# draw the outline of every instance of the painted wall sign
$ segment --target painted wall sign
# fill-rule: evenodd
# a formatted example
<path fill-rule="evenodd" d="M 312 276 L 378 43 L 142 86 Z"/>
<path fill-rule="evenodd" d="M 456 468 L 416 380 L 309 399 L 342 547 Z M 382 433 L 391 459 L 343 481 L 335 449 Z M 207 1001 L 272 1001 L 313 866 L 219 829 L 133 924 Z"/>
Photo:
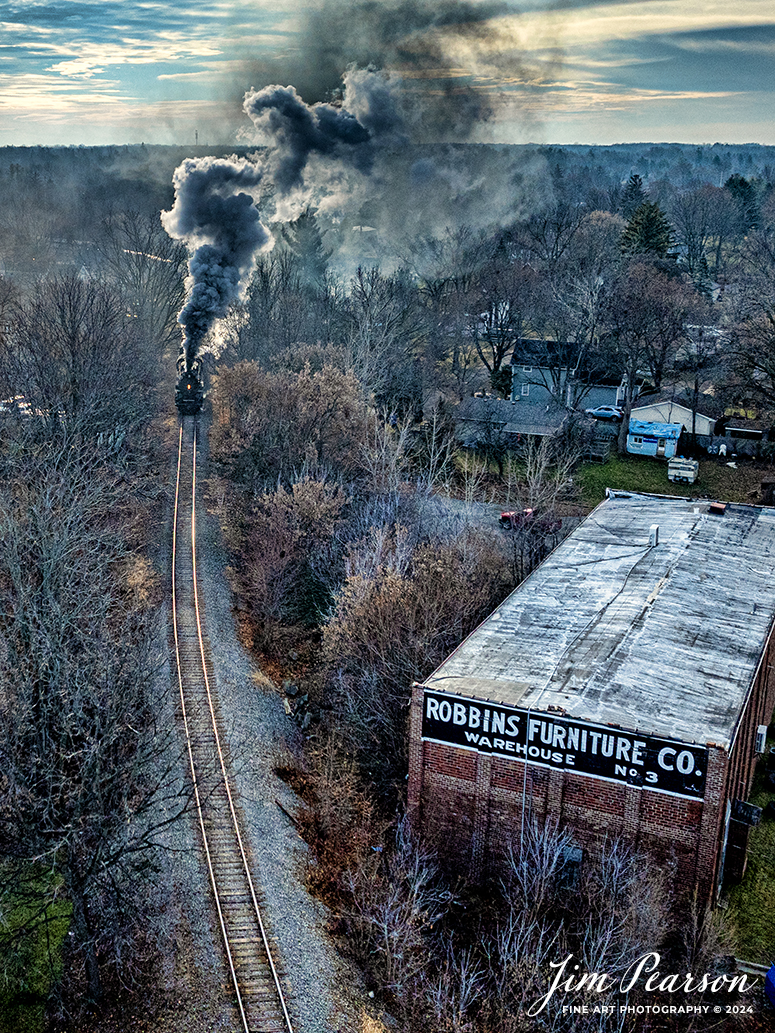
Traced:
<path fill-rule="evenodd" d="M 425 688 L 424 693 L 422 735 L 425 739 L 494 755 L 519 759 L 542 766 L 571 770 L 581 774 L 696 799 L 704 798 L 708 753 L 705 747 L 552 715 L 434 691 Z"/>

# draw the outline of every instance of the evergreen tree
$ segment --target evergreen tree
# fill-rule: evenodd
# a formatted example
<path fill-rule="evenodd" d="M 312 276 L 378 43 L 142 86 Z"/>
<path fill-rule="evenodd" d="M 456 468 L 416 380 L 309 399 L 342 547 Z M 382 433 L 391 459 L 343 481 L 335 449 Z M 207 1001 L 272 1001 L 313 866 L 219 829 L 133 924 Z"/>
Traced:
<path fill-rule="evenodd" d="M 651 255 L 662 258 L 667 257 L 673 244 L 672 230 L 668 220 L 657 203 L 645 202 L 636 209 L 624 230 L 621 240 L 621 246 L 624 253 L 630 255 Z"/>
<path fill-rule="evenodd" d="M 620 208 L 621 208 L 621 213 L 625 219 L 630 219 L 638 208 L 644 203 L 646 199 L 644 191 L 642 178 L 637 173 L 633 173 L 630 177 L 623 191 Z"/>
<path fill-rule="evenodd" d="M 732 196 L 736 203 L 738 211 L 739 227 L 743 234 L 747 233 L 758 225 L 760 220 L 760 213 L 755 188 L 746 178 L 739 174 L 735 173 L 726 180 L 724 187 Z"/>
<path fill-rule="evenodd" d="M 285 244 L 296 260 L 296 266 L 302 283 L 307 286 L 319 286 L 324 282 L 331 252 L 325 248 L 321 232 L 314 211 L 307 207 L 294 222 L 285 225 L 282 230 L 282 238 Z"/>

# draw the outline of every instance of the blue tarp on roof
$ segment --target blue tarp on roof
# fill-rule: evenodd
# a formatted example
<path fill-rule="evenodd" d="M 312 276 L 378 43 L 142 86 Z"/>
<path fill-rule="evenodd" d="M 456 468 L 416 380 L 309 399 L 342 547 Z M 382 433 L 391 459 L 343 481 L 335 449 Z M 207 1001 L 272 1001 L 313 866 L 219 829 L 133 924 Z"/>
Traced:
<path fill-rule="evenodd" d="M 631 419 L 629 425 L 629 433 L 644 436 L 649 436 L 667 439 L 678 439 L 682 430 L 682 424 L 670 424 L 641 421 Z"/>

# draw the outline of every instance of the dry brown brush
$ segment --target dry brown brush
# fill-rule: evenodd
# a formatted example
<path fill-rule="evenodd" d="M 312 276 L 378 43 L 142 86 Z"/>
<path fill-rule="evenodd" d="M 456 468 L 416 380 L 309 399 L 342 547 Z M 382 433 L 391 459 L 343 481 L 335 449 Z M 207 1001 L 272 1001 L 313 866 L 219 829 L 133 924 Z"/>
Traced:
<path fill-rule="evenodd" d="M 497 546 L 488 535 L 469 528 L 448 541 L 411 543 L 408 530 L 399 526 L 373 529 L 368 538 L 350 546 L 347 558 L 348 575 L 336 597 L 332 614 L 323 631 L 323 656 L 327 689 L 341 716 L 346 735 L 374 781 L 386 792 L 390 783 L 402 783 L 406 770 L 407 711 L 412 682 L 428 675 L 509 590 L 508 571 Z"/>
<path fill-rule="evenodd" d="M 329 582 L 337 563 L 335 533 L 342 521 L 348 497 L 339 485 L 303 476 L 287 488 L 281 485 L 274 491 L 268 491 L 248 504 L 243 512 L 230 579 L 251 622 L 254 644 L 264 653 L 274 656 L 293 636 L 293 628 L 301 626 L 295 638 L 308 633 L 320 623 L 321 611 L 328 603 Z"/>
<path fill-rule="evenodd" d="M 353 474 L 360 468 L 359 455 L 365 432 L 367 408 L 357 381 L 353 375 L 328 364 L 314 373 L 308 363 L 301 372 L 268 372 L 251 362 L 241 362 L 214 377 L 212 393 L 213 421 L 210 433 L 211 455 L 237 483 L 255 493 L 280 483 L 287 483 L 295 473 L 335 469 L 339 475 Z"/>

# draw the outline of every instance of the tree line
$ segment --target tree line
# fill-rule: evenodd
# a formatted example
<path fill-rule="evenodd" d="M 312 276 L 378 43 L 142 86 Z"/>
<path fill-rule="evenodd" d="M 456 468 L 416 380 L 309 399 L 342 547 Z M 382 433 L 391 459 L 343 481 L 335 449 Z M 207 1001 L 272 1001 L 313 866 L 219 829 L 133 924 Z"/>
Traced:
<path fill-rule="evenodd" d="M 85 279 L 72 272 L 45 279 L 29 292 L 13 284 L 4 313 L 6 332 L 0 342 L 0 831 L 0 944 L 3 1011 L 10 1025 L 52 1020 L 77 1023 L 83 1010 L 143 985 L 169 946 L 172 881 L 167 857 L 168 827 L 187 809 L 188 795 L 182 777 L 165 673 L 166 641 L 159 618 L 163 590 L 155 547 L 164 513 L 166 470 L 159 419 L 160 350 L 143 321 L 128 316 L 127 297 L 110 282 Z"/>
<path fill-rule="evenodd" d="M 603 376 L 632 384 L 645 373 L 650 386 L 687 385 L 697 348 L 686 326 L 713 326 L 724 336 L 702 347 L 703 380 L 715 380 L 720 406 L 750 407 L 772 395 L 769 330 L 772 308 L 772 169 L 762 148 L 643 147 L 639 148 L 566 148 L 512 149 L 509 179 L 498 187 L 513 194 L 514 218 L 494 227 L 468 226 L 452 211 L 445 232 L 429 232 L 420 221 L 414 232 L 383 231 L 378 193 L 341 226 L 323 212 L 310 210 L 275 230 L 276 246 L 259 261 L 245 297 L 218 338 L 225 362 L 254 358 L 264 364 L 298 344 L 333 346 L 382 408 L 419 414 L 423 399 L 436 390 L 455 401 L 482 389 L 507 395 L 509 364 L 522 339 L 549 343 L 540 357 L 544 380 L 562 404 L 579 405 L 590 382 Z M 162 232 L 157 213 L 171 204 L 171 169 L 180 154 L 152 148 L 106 149 L 10 149 L 0 170 L 0 191 L 9 197 L 0 217 L 0 258 L 7 283 L 22 287 L 69 266 L 122 288 L 135 318 L 143 319 L 174 350 L 186 268 L 186 252 Z M 541 191 L 523 170 L 529 158 L 541 166 Z M 456 161 L 477 161 L 478 150 L 461 148 Z M 363 233 L 372 216 L 375 232 Z"/>
<path fill-rule="evenodd" d="M 383 410 L 420 419 L 428 397 L 441 395 L 453 404 L 476 392 L 510 395 L 512 361 L 532 366 L 534 379 L 563 406 L 576 411 L 594 383 L 622 385 L 623 429 L 637 393 L 668 388 L 689 398 L 698 384 L 720 417 L 727 408 L 770 410 L 772 397 L 774 202 L 770 186 L 733 174 L 722 187 L 702 184 L 655 201 L 651 187 L 633 173 L 612 211 L 558 197 L 510 226 L 488 231 L 457 226 L 439 237 L 407 239 L 385 256 L 384 268 L 361 265 L 344 276 L 336 267 L 335 234 L 310 210 L 286 228 L 272 253 L 260 258 L 242 306 L 232 314 L 221 340 L 225 361 L 253 360 L 268 368 L 301 343 L 325 348 L 340 368 L 350 370 Z"/>

